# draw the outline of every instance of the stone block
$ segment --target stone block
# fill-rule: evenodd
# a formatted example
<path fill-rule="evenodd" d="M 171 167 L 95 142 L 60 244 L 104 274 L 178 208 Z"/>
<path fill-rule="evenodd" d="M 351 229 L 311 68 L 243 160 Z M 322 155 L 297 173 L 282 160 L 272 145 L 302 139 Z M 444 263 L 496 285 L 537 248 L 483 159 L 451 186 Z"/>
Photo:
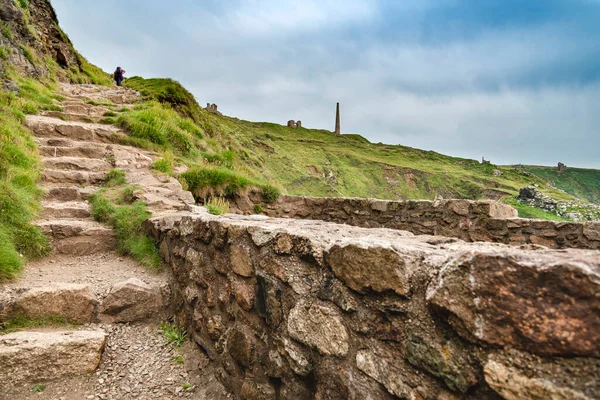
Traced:
<path fill-rule="evenodd" d="M 248 277 L 252 276 L 254 272 L 250 251 L 247 247 L 240 245 L 231 245 L 229 249 L 230 263 L 232 271 L 237 274 L 241 276 Z"/>
<path fill-rule="evenodd" d="M 101 321 L 113 323 L 118 322 L 120 323 L 140 321 L 148 319 L 160 319 L 164 308 L 160 287 L 147 284 L 136 278 L 131 278 L 129 280 L 115 284 L 101 303 L 99 311 Z"/>
<path fill-rule="evenodd" d="M 344 356 L 348 353 L 349 347 L 349 337 L 346 329 L 338 312 L 331 307 L 327 305 L 315 302 L 314 304 L 302 303 L 297 304 L 289 313 L 287 325 L 289 335 L 300 342 L 312 348 L 316 348 L 319 353 L 327 355 Z"/>
<path fill-rule="evenodd" d="M 365 239 L 363 240 L 348 240 L 334 244 L 325 251 L 325 259 L 332 269 L 337 278 L 354 290 L 360 293 L 366 293 L 370 290 L 381 292 L 391 290 L 400 295 L 406 295 L 410 290 L 409 276 L 410 260 L 400 254 L 388 244 Z"/>
<path fill-rule="evenodd" d="M 596 296 L 600 291 L 600 259 L 594 251 L 580 252 L 550 252 L 505 250 L 501 252 L 468 252 L 450 261 L 429 286 L 427 296 L 429 303 L 451 313 L 450 324 L 465 337 L 474 337 L 494 345 L 509 346 L 540 354 L 572 356 L 600 356 L 600 305 Z"/>

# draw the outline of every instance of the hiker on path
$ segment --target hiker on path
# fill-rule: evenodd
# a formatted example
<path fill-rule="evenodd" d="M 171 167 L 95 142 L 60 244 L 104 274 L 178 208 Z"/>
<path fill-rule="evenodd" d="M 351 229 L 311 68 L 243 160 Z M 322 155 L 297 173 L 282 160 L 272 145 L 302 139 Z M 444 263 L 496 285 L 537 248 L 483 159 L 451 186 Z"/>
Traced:
<path fill-rule="evenodd" d="M 119 66 L 118 66 L 115 71 L 113 75 L 114 79 L 116 82 L 117 86 L 121 86 L 122 80 L 123 82 L 124 74 L 127 72 Z"/>

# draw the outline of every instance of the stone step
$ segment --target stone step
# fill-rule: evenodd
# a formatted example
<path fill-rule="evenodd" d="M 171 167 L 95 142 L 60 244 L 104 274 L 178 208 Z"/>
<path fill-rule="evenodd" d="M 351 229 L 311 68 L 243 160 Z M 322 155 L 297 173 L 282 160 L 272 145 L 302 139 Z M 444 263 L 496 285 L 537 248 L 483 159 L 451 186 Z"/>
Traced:
<path fill-rule="evenodd" d="M 39 150 L 42 156 L 51 157 L 69 157 L 92 158 L 101 159 L 108 155 L 105 145 L 96 146 L 92 143 L 89 144 L 75 147 L 67 146 L 44 146 L 46 145 L 39 146 Z"/>
<path fill-rule="evenodd" d="M 87 114 L 67 113 L 59 111 L 44 111 L 40 114 L 43 116 L 69 121 L 76 122 L 93 123 L 94 121 L 91 116 Z"/>
<path fill-rule="evenodd" d="M 88 199 L 90 195 L 100 189 L 100 187 L 94 186 L 81 187 L 77 186 L 65 186 L 59 185 L 57 186 L 45 184 L 47 185 L 42 187 L 44 191 L 44 199 L 51 201 L 51 200 L 58 201 L 84 201 Z"/>
<path fill-rule="evenodd" d="M 44 137 L 66 137 L 74 140 L 110 142 L 114 134 L 119 134 L 120 130 L 116 126 L 88 123 L 83 122 L 65 121 L 57 118 L 53 118 L 45 116 L 27 116 L 27 125 L 33 130 L 36 135 Z"/>
<path fill-rule="evenodd" d="M 91 220 L 63 219 L 55 219 L 53 220 L 37 222 L 36 225 L 52 239 L 53 248 L 58 254 L 81 255 L 86 255 L 109 251 L 116 247 L 116 239 L 113 230 L 108 227 Z"/>
<path fill-rule="evenodd" d="M 43 164 L 44 168 L 59 170 L 78 171 L 97 172 L 110 171 L 113 167 L 110 163 L 100 158 L 88 158 L 64 156 L 58 156 L 56 157 L 43 157 Z"/>
<path fill-rule="evenodd" d="M 107 334 L 99 330 L 66 330 L 39 331 L 22 331 L 0 336 L 0 386 L 13 385 L 19 383 L 37 383 L 63 377 L 80 376 L 92 372 L 98 367 L 107 339 Z"/>
<path fill-rule="evenodd" d="M 100 185 L 106 180 L 107 172 L 91 172 L 85 171 L 63 170 L 58 170 L 46 168 L 42 172 L 42 178 L 43 182 L 66 184 L 89 185 Z"/>
<path fill-rule="evenodd" d="M 98 301 L 96 295 L 92 290 L 92 285 L 60 282 L 54 282 L 43 286 L 31 287 L 20 287 L 9 295 L 10 300 L 4 304 L 0 317 L 0 321 L 5 321 L 15 317 L 21 317 L 33 319 L 54 318 L 60 318 L 68 322 L 81 324 L 94 322 L 97 318 Z"/>
<path fill-rule="evenodd" d="M 70 219 L 91 218 L 90 204 L 84 202 L 70 201 L 51 202 L 45 201 L 42 204 L 43 211 L 40 218 L 47 219 L 59 219 L 63 218 Z"/>
<path fill-rule="evenodd" d="M 85 115 L 90 114 L 89 113 L 91 106 L 84 103 L 80 104 L 76 103 L 63 103 L 63 110 L 65 113 L 78 114 L 83 114 Z"/>

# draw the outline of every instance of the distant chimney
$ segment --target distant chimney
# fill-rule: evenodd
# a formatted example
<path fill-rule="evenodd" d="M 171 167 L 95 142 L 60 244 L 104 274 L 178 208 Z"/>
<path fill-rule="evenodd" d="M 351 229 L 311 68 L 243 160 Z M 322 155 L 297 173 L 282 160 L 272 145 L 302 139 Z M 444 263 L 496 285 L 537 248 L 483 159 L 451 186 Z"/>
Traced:
<path fill-rule="evenodd" d="M 340 110 L 339 103 L 338 101 L 336 108 L 336 116 L 335 131 L 334 133 L 338 135 L 342 134 L 341 133 L 340 126 Z"/>

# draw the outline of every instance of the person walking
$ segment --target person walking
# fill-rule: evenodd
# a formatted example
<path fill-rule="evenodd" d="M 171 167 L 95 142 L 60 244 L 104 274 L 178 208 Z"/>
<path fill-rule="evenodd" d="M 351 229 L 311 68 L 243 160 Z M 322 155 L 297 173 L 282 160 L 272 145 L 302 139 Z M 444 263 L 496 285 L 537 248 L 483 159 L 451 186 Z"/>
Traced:
<path fill-rule="evenodd" d="M 117 86 L 121 86 L 121 84 L 124 78 L 124 74 L 127 72 L 119 66 L 118 66 L 115 71 L 113 75 L 114 79 L 116 82 Z"/>

